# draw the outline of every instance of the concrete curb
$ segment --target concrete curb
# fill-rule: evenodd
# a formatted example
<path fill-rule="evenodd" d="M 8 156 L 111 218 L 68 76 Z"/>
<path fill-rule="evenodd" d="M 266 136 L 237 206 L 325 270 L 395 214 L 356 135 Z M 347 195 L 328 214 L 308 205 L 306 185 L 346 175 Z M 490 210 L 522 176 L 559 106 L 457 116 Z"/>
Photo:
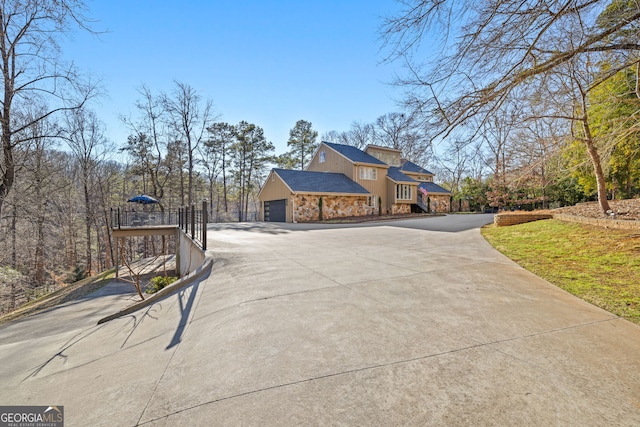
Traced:
<path fill-rule="evenodd" d="M 184 288 L 199 279 L 210 273 L 213 266 L 213 258 L 209 257 L 206 257 L 202 265 L 192 272 L 142 301 L 136 303 L 118 312 L 100 319 L 97 324 L 101 324 L 126 315 L 148 306 Z"/>

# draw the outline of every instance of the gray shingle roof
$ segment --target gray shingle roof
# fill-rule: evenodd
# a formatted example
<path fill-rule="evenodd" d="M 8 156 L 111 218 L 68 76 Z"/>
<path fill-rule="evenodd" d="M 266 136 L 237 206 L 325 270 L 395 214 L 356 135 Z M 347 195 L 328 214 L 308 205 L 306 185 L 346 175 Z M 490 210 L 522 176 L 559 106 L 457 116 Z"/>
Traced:
<path fill-rule="evenodd" d="M 386 165 L 385 163 L 374 157 L 355 147 L 347 145 L 332 143 L 323 141 L 323 143 L 341 154 L 346 157 L 353 162 L 373 164 L 376 165 Z"/>
<path fill-rule="evenodd" d="M 434 175 L 431 172 L 406 159 L 401 160 L 403 163 L 401 167 L 401 170 L 407 172 L 411 172 L 425 174 Z"/>
<path fill-rule="evenodd" d="M 418 185 L 419 190 L 421 188 L 425 189 L 428 193 L 443 193 L 450 194 L 449 190 L 447 190 L 444 188 L 432 182 L 423 182 Z"/>
<path fill-rule="evenodd" d="M 343 174 L 337 173 L 319 172 L 279 169 L 272 170 L 295 192 L 332 193 L 369 194 L 367 190 Z"/>
<path fill-rule="evenodd" d="M 409 177 L 401 172 L 401 168 L 399 167 L 391 167 L 388 169 L 387 176 L 396 182 L 408 182 L 413 183 L 417 182 L 417 181 Z"/>

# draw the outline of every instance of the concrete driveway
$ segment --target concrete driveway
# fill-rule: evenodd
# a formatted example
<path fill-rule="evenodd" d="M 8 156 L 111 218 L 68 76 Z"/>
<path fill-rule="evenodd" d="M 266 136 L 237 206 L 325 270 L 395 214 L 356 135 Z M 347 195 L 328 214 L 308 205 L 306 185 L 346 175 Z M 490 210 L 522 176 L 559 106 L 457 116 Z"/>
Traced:
<path fill-rule="evenodd" d="M 640 328 L 565 293 L 524 270 L 493 250 L 481 237 L 477 226 L 491 220 L 491 216 L 477 215 L 337 226 L 292 224 L 225 224 L 210 227 L 209 252 L 215 261 L 211 276 L 137 313 L 101 325 L 77 320 L 75 327 L 42 333 L 54 311 L 0 327 L 0 405 L 64 405 L 66 426 L 297 425 L 553 425 L 565 426 L 640 425 Z M 16 334 L 14 327 L 29 328 L 29 321 L 40 334 Z"/>

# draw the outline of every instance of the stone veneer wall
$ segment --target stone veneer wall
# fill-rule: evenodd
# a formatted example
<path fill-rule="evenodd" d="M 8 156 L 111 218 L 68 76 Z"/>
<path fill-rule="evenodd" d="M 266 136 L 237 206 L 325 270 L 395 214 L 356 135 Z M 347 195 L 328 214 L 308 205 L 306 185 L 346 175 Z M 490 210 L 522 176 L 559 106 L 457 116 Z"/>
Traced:
<path fill-rule="evenodd" d="M 391 207 L 391 213 L 392 215 L 399 214 L 407 214 L 411 213 L 411 204 L 407 203 L 405 204 L 393 204 Z"/>
<path fill-rule="evenodd" d="M 323 205 L 323 220 L 344 217 L 361 216 L 371 214 L 375 208 L 367 206 L 367 200 L 366 196 L 332 196 L 300 195 L 292 195 L 292 199 L 295 207 L 294 217 L 297 222 L 319 221 L 319 210 L 318 206 L 319 198 L 322 197 Z"/>
<path fill-rule="evenodd" d="M 441 213 L 446 213 L 450 212 L 450 196 L 446 195 L 429 195 L 430 199 L 430 208 L 432 212 Z"/>

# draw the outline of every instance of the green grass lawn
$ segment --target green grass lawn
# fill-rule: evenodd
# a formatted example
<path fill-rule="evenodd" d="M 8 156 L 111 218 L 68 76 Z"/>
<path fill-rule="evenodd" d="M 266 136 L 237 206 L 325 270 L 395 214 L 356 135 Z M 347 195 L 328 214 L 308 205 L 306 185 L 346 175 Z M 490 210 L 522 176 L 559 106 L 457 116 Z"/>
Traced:
<path fill-rule="evenodd" d="M 635 323 L 640 324 L 640 233 L 635 231 L 615 230 L 579 224 L 567 223 L 556 220 L 543 220 L 507 227 L 486 226 L 482 230 L 483 236 L 498 250 L 523 267 L 559 287 L 591 303 Z"/>

